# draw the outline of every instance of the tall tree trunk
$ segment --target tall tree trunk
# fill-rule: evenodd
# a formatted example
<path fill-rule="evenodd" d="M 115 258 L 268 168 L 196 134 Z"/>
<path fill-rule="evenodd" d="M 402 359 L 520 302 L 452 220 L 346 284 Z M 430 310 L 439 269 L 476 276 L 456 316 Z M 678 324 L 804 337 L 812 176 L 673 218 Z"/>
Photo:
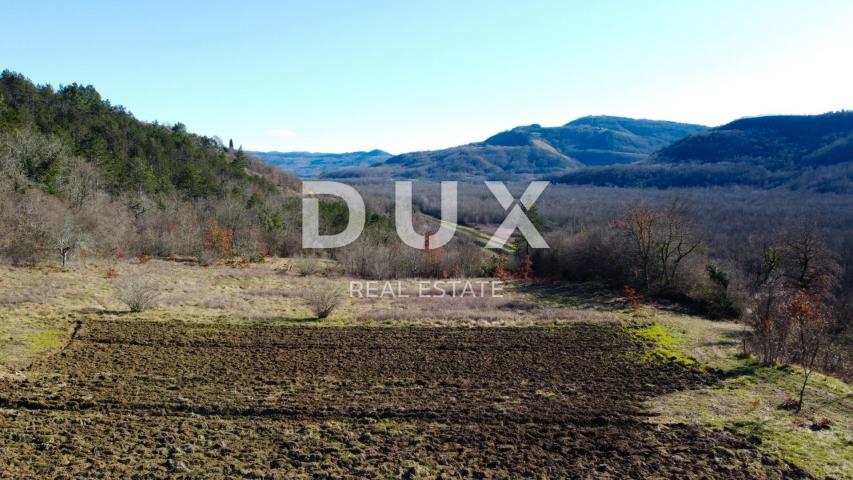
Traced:
<path fill-rule="evenodd" d="M 809 378 L 811 371 L 804 367 L 804 380 L 799 393 L 799 399 L 798 403 L 797 412 L 799 412 L 802 410 L 804 401 L 804 394 Z"/>

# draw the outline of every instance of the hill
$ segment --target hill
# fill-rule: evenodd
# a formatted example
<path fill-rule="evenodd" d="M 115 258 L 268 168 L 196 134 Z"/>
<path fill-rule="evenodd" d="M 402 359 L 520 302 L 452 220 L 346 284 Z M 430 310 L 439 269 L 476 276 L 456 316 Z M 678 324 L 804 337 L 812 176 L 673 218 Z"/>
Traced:
<path fill-rule="evenodd" d="M 383 162 L 394 155 L 384 151 L 376 149 L 374 150 L 343 153 L 287 152 L 248 152 L 252 155 L 270 164 L 293 173 L 301 178 L 316 178 L 329 171 L 340 168 L 357 167 L 365 167 Z"/>
<path fill-rule="evenodd" d="M 666 121 L 644 120 L 607 116 L 586 116 L 568 123 L 561 127 L 542 127 L 538 125 L 518 127 L 486 139 L 485 144 L 502 146 L 521 145 L 533 146 L 538 141 L 545 142 L 564 155 L 575 159 L 584 166 L 630 163 L 644 158 L 649 154 L 665 146 L 690 134 L 706 130 L 703 126 Z"/>
<path fill-rule="evenodd" d="M 703 131 L 707 127 L 666 121 L 644 120 L 607 116 L 588 116 L 557 127 L 543 127 L 537 124 L 518 127 L 497 134 L 481 142 L 440 150 L 408 153 L 392 157 L 377 168 L 356 168 L 339 170 L 328 175 L 332 177 L 389 176 L 407 178 L 490 179 L 496 180 L 544 177 L 592 165 L 608 165 L 634 162 L 672 142 L 692 133 Z"/>
<path fill-rule="evenodd" d="M 153 194 L 177 192 L 193 197 L 221 196 L 234 188 L 248 190 L 264 183 L 282 182 L 284 175 L 274 174 L 242 152 L 226 149 L 218 139 L 189 133 L 183 124 L 167 125 L 140 121 L 124 108 L 103 99 L 94 87 L 72 84 L 55 89 L 49 85 L 36 85 L 22 75 L 6 70 L 0 76 L 0 156 L 20 162 L 23 175 L 27 181 L 50 193 L 58 191 L 60 180 L 71 170 L 70 159 L 80 159 L 93 167 L 106 188 L 113 193 L 129 191 Z"/>
<path fill-rule="evenodd" d="M 841 112 L 804 116 L 770 116 L 740 119 L 720 127 L 687 137 L 661 150 L 651 157 L 647 163 L 682 163 L 686 162 L 709 163 L 743 163 L 764 167 L 770 170 L 826 166 L 851 160 L 853 152 L 853 112 Z"/>
<path fill-rule="evenodd" d="M 50 259 L 60 260 L 63 269 L 76 253 L 118 257 L 133 255 L 191 258 L 203 264 L 229 258 L 259 259 L 270 253 L 287 254 L 298 247 L 297 208 L 291 193 L 298 188 L 298 179 L 238 150 L 226 147 L 216 138 L 189 133 L 183 124 L 167 125 L 140 121 L 126 110 L 103 99 L 94 87 L 72 84 L 55 89 L 49 85 L 36 85 L 22 75 L 5 70 L 0 76 L 0 261 L 31 265 Z"/>
<path fill-rule="evenodd" d="M 819 115 L 797 116 L 792 115 L 743 118 L 722 126 L 688 136 L 662 149 L 635 165 L 615 166 L 587 169 L 559 176 L 556 180 L 564 183 L 647 187 L 677 187 L 735 185 L 745 185 L 765 188 L 784 187 L 841 192 L 853 191 L 853 112 L 843 111 Z"/>

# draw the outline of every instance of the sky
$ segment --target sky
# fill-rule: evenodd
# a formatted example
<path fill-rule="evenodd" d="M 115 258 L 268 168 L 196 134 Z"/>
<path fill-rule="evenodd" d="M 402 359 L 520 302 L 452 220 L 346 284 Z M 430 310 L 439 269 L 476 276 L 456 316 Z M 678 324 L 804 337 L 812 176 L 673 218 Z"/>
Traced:
<path fill-rule="evenodd" d="M 853 2 L 843 1 L 511 1 L 461 0 L 205 2 L 151 0 L 143 2 L 53 1 L 33 2 L 0 0 L 3 32 L 0 48 L 0 68 L 20 72 L 38 84 L 91 84 L 114 104 L 123 105 L 141 120 L 186 124 L 189 131 L 233 141 L 249 150 L 341 152 L 379 148 L 393 153 L 442 148 L 476 141 L 521 124 L 561 125 L 581 116 L 603 114 L 719 125 L 740 117 L 779 113 L 806 114 L 853 108 Z"/>

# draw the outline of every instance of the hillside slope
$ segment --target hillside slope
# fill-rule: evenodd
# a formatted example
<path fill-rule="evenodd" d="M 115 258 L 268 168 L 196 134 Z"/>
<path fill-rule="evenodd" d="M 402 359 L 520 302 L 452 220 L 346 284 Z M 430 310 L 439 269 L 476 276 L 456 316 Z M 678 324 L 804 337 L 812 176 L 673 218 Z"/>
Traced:
<path fill-rule="evenodd" d="M 851 160 L 853 152 L 853 112 L 841 112 L 810 116 L 771 116 L 740 119 L 720 127 L 687 137 L 661 150 L 651 157 L 647 163 L 682 163 L 686 162 L 709 163 L 731 162 L 761 166 L 771 170 L 826 166 Z"/>
<path fill-rule="evenodd" d="M 663 147 L 690 134 L 706 130 L 703 126 L 665 121 L 644 120 L 607 116 L 586 116 L 568 123 L 561 127 L 543 127 L 536 125 L 525 127 L 517 127 L 489 138 L 484 143 L 491 145 L 534 145 L 538 140 L 546 143 L 562 154 L 575 159 L 584 166 L 626 163 L 634 162 Z"/>
<path fill-rule="evenodd" d="M 840 192 L 853 191 L 853 112 L 842 111 L 820 115 L 798 116 L 771 116 L 741 119 L 713 129 L 688 136 L 662 149 L 635 165 L 602 167 L 572 172 L 556 178 L 563 183 L 647 187 L 677 187 L 731 185 L 744 185 L 770 188 L 782 186 Z"/>
<path fill-rule="evenodd" d="M 183 124 L 167 125 L 140 121 L 122 107 L 112 105 L 91 86 L 73 84 L 54 89 L 49 85 L 36 85 L 22 75 L 5 70 L 0 76 L 0 156 L 15 160 L 27 181 L 50 193 L 57 191 L 60 182 L 74 167 L 69 163 L 71 159 L 79 159 L 91 166 L 111 193 L 131 191 L 151 194 L 177 192 L 193 197 L 220 196 L 237 188 L 248 191 L 268 179 L 272 183 L 294 183 L 283 174 L 272 172 L 242 152 L 226 149 L 218 139 L 189 133 Z"/>
<path fill-rule="evenodd" d="M 483 179 L 513 179 L 540 178 L 592 165 L 605 165 L 635 162 L 662 147 L 689 134 L 702 131 L 707 127 L 665 121 L 643 120 L 606 116 L 582 117 L 559 127 L 543 127 L 537 124 L 518 127 L 497 134 L 481 142 L 441 150 L 407 153 L 393 157 L 377 168 L 362 168 L 338 170 L 329 175 L 333 177 L 389 176 L 408 178 Z"/>
<path fill-rule="evenodd" d="M 383 162 L 394 155 L 381 150 L 376 150 L 341 153 L 291 152 L 280 152 L 276 151 L 266 152 L 253 151 L 248 153 L 274 166 L 291 172 L 301 178 L 316 178 L 328 171 L 340 168 L 357 167 L 364 167 Z"/>

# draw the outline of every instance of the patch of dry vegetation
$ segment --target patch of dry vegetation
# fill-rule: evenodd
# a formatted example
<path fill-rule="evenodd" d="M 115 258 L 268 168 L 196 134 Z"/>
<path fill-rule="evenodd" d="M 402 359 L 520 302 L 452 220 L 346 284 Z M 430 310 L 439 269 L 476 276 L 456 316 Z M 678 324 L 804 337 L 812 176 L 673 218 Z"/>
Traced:
<path fill-rule="evenodd" d="M 261 263 L 201 267 L 197 265 L 157 259 L 103 260 L 89 258 L 77 263 L 67 271 L 54 267 L 20 267 L 0 266 L 0 363 L 10 369 L 24 366 L 33 355 L 60 345 L 77 320 L 113 319 L 221 323 L 309 324 L 318 320 L 318 312 L 307 298 L 331 291 L 341 292 L 323 320 L 322 325 L 486 325 L 503 326 L 549 324 L 584 321 L 609 321 L 609 315 L 565 303 L 545 303 L 541 294 L 524 286 L 508 286 L 502 298 L 417 298 L 418 284 L 416 280 L 402 280 L 402 291 L 408 298 L 351 298 L 346 294 L 350 278 L 337 276 L 332 261 L 316 259 L 269 259 Z M 302 267 L 306 260 L 326 277 L 320 286 L 318 276 L 309 274 Z M 129 309 L 130 293 L 149 308 Z"/>
<path fill-rule="evenodd" d="M 520 326 L 545 325 L 578 322 L 606 322 L 619 321 L 611 315 L 599 311 L 561 307 L 551 307 L 542 305 L 520 290 L 510 288 L 505 297 L 456 297 L 420 298 L 416 296 L 405 298 L 398 298 L 388 301 L 374 300 L 376 306 L 368 311 L 358 314 L 357 320 L 364 322 L 372 321 L 387 324 L 441 325 Z M 412 291 L 412 295 L 416 295 L 416 291 Z"/>

